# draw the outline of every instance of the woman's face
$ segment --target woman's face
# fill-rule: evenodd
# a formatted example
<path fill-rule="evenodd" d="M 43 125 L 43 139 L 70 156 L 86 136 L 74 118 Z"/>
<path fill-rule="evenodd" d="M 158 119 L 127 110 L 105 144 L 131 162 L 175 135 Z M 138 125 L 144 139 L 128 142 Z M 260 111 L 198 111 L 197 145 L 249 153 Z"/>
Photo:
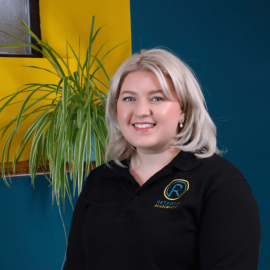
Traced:
<path fill-rule="evenodd" d="M 181 111 L 180 105 L 177 100 L 177 96 L 174 91 L 172 83 L 169 79 L 166 78 L 171 97 L 173 98 L 173 102 L 167 99 L 163 92 L 158 79 L 153 72 L 139 71 L 127 75 L 122 84 L 117 102 L 117 113 L 119 126 L 123 135 L 128 142 L 137 148 L 137 151 L 150 152 L 156 152 L 163 151 L 169 148 L 169 144 L 176 140 L 174 137 L 177 133 L 178 127 L 182 119 L 184 122 L 184 115 Z M 133 125 L 137 122 L 146 122 L 156 124 L 155 128 L 148 129 L 136 130 Z M 151 93 L 154 91 L 161 91 L 156 93 Z"/>

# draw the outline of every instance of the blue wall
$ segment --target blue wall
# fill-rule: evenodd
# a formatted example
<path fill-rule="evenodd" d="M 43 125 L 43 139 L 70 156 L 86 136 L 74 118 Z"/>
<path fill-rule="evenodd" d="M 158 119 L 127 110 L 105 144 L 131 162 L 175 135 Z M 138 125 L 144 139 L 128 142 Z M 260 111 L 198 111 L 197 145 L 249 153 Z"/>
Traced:
<path fill-rule="evenodd" d="M 66 243 L 63 225 L 59 211 L 55 201 L 52 208 L 52 195 L 51 187 L 48 189 L 49 183 L 43 175 L 38 175 L 35 179 L 35 190 L 33 190 L 30 177 L 17 177 L 11 178 L 12 183 L 8 189 L 0 177 L 0 200 L 1 204 L 0 211 L 0 270 L 17 270 L 21 269 L 34 270 L 41 269 L 60 270 L 65 257 Z M 61 211 L 67 232 L 67 237 L 69 232 L 69 228 L 73 211 L 67 198 L 66 201 L 64 215 L 62 206 Z M 77 201 L 77 193 L 74 201 Z"/>
<path fill-rule="evenodd" d="M 194 70 L 201 84 L 207 103 L 210 114 L 217 127 L 219 148 L 228 150 L 224 157 L 238 167 L 248 181 L 260 209 L 262 228 L 262 239 L 260 257 L 259 270 L 268 270 L 270 265 L 268 260 L 270 237 L 268 229 L 270 226 L 269 211 L 267 207 L 270 203 L 268 192 L 270 185 L 267 170 L 270 164 L 269 151 L 270 145 L 269 141 L 270 91 L 269 66 L 270 54 L 269 50 L 270 46 L 269 32 L 270 28 L 270 19 L 268 13 L 270 6 L 269 1 L 228 0 L 224 1 L 193 1 L 131 0 L 132 50 L 137 53 L 141 48 L 148 49 L 159 46 L 172 50 Z M 56 203 L 52 208 L 51 189 L 47 187 L 49 183 L 44 176 L 37 176 L 35 180 L 35 191 L 32 189 L 30 177 L 24 177 L 12 178 L 11 188 L 6 187 L 4 183 L 0 178 L 0 270 L 30 269 L 51 270 L 61 269 L 65 254 L 66 244 L 62 221 Z M 67 237 L 73 212 L 67 197 L 65 215 L 61 206 Z M 72 203 L 76 205 L 77 193 Z"/>
<path fill-rule="evenodd" d="M 150 49 L 157 46 L 162 46 L 174 52 L 194 70 L 200 82 L 208 107 L 210 115 L 217 127 L 218 148 L 228 151 L 223 157 L 235 165 L 247 179 L 259 207 L 262 227 L 262 235 L 259 270 L 270 270 L 269 255 L 270 235 L 269 231 L 270 225 L 269 211 L 270 201 L 269 196 L 270 182 L 268 171 L 270 163 L 270 135 L 270 67 L 269 63 L 270 57 L 270 18 L 269 14 L 270 6 L 270 1 L 254 0 L 199 1 L 149 0 L 131 0 L 132 49 L 133 53 L 142 49 Z"/>

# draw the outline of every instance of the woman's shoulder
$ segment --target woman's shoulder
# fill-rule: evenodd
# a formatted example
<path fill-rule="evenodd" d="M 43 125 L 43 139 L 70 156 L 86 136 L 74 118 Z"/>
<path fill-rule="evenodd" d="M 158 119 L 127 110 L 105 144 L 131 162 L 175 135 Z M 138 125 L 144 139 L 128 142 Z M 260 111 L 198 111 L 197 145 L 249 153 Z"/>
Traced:
<path fill-rule="evenodd" d="M 104 163 L 92 169 L 89 174 L 86 180 L 87 186 L 87 188 L 93 188 L 101 177 L 111 177 L 119 175 L 120 172 L 121 174 L 121 170 L 122 168 L 115 163 L 114 160 L 107 161 L 108 165 L 105 163 Z M 126 160 L 123 161 L 124 165 L 126 165 Z"/>
<path fill-rule="evenodd" d="M 247 183 L 247 181 L 239 169 L 233 164 L 223 157 L 215 154 L 210 157 L 201 159 L 200 165 L 196 169 L 196 175 L 198 176 L 201 188 L 206 192 L 206 195 L 210 195 L 224 185 L 230 182 L 230 184 L 238 184 L 240 180 L 240 182 L 245 182 L 245 186 Z"/>
<path fill-rule="evenodd" d="M 244 177 L 240 170 L 233 164 L 229 161 L 223 157 L 216 154 L 214 154 L 210 157 L 204 158 L 201 160 L 200 169 L 209 171 L 211 173 L 219 173 L 221 177 L 223 174 L 224 176 L 225 177 L 232 177 L 236 178 L 241 177 L 245 178 Z"/>

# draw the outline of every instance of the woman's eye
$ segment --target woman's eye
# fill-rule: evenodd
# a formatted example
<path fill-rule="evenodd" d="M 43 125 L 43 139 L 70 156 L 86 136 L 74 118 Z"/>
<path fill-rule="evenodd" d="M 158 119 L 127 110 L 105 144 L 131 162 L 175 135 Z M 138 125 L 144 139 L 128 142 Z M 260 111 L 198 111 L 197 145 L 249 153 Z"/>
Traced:
<path fill-rule="evenodd" d="M 164 100 L 162 97 L 153 97 L 156 98 Z"/>
<path fill-rule="evenodd" d="M 126 97 L 122 99 L 124 100 L 122 101 L 126 101 L 126 99 L 133 99 L 133 97 Z M 164 98 L 160 97 L 157 96 L 157 97 L 152 98 L 154 99 L 156 98 L 164 100 Z"/>
<path fill-rule="evenodd" d="M 132 100 L 132 97 L 126 97 L 122 99 L 122 101 L 126 101 L 126 99 L 130 99 L 131 98 Z"/>

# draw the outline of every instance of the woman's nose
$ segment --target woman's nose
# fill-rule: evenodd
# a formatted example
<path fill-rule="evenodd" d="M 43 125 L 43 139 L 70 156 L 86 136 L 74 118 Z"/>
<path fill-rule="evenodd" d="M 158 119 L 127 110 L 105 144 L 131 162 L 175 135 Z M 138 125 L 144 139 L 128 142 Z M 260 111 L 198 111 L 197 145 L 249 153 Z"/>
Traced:
<path fill-rule="evenodd" d="M 149 114 L 149 113 L 151 110 L 151 106 L 148 101 L 138 101 L 140 102 L 136 102 L 135 108 L 134 110 L 135 114 L 139 115 L 144 114 Z"/>

